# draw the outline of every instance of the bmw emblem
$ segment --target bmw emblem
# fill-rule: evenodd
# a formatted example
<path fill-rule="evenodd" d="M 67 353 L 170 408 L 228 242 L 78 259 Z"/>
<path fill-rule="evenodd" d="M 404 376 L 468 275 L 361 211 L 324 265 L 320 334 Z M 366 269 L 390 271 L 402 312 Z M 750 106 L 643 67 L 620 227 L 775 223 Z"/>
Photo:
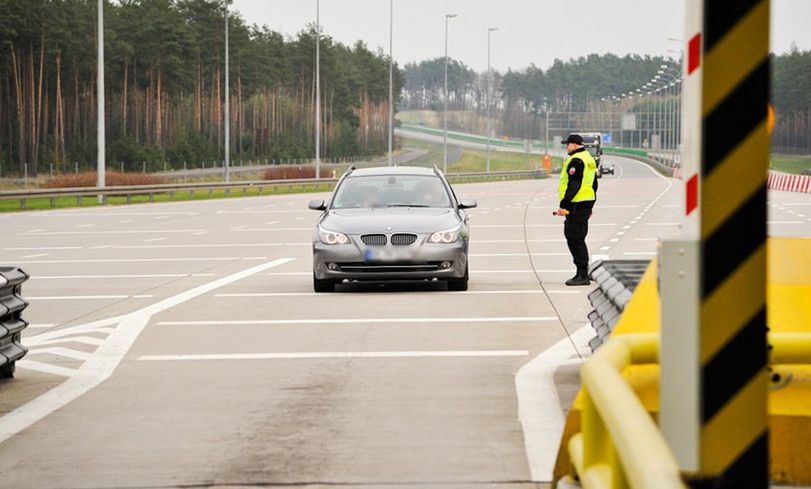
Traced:
<path fill-rule="evenodd" d="M 391 226 L 387 226 L 386 229 L 386 231 L 391 231 L 392 229 L 392 227 Z"/>

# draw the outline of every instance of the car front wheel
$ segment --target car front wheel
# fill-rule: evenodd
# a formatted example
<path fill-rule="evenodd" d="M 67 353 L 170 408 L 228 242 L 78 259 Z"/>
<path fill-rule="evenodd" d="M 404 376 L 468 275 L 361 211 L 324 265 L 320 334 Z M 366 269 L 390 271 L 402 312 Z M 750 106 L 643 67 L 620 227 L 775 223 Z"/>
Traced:
<path fill-rule="evenodd" d="M 326 279 L 326 280 L 317 279 L 314 274 L 313 279 L 313 286 L 315 293 L 335 292 L 335 281 Z"/>

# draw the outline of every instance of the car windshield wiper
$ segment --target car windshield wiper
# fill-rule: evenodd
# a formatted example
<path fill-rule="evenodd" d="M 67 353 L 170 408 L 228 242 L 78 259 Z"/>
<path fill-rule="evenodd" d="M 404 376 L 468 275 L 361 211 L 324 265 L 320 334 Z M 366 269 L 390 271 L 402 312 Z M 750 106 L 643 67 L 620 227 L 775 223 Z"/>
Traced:
<path fill-rule="evenodd" d="M 426 208 L 431 206 L 424 204 L 390 204 L 386 206 L 389 207 L 415 207 Z"/>

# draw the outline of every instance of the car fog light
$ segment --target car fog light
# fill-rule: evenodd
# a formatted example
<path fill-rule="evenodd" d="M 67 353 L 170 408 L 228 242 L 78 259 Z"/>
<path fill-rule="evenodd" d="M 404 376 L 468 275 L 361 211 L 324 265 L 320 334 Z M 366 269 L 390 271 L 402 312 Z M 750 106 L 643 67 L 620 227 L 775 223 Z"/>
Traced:
<path fill-rule="evenodd" d="M 327 266 L 328 269 L 332 271 L 337 271 L 339 267 L 338 266 L 336 263 L 329 263 Z"/>
<path fill-rule="evenodd" d="M 446 269 L 451 268 L 452 264 L 452 263 L 448 261 L 445 261 L 441 263 L 440 266 L 442 269 Z"/>

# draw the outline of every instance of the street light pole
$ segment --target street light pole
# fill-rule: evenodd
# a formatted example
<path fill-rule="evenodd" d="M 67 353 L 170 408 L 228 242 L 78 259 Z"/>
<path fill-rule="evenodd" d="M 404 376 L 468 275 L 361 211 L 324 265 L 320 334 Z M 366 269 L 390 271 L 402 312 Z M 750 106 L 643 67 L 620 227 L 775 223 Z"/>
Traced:
<path fill-rule="evenodd" d="M 445 55 L 444 78 L 444 107 L 443 130 L 443 171 L 447 174 L 447 165 L 448 161 L 447 148 L 447 117 L 448 95 L 448 20 L 458 16 L 455 14 L 445 14 Z"/>
<path fill-rule="evenodd" d="M 104 21 L 103 14 L 104 0 L 98 0 L 97 53 L 97 187 L 102 190 L 106 184 L 106 176 L 105 172 L 106 168 L 105 139 L 105 104 L 104 81 Z M 98 204 L 105 204 L 105 198 L 103 194 L 98 194 Z"/>
<path fill-rule="evenodd" d="M 390 35 L 389 66 L 389 89 L 388 132 L 388 166 L 393 166 L 393 82 L 393 0 L 390 0 Z"/>
<path fill-rule="evenodd" d="M 316 71 L 315 75 L 316 81 L 315 135 L 315 152 L 316 178 L 320 178 L 320 169 L 321 163 L 320 146 L 321 116 L 320 111 L 321 107 L 320 98 L 320 0 L 316 0 Z"/>
<path fill-rule="evenodd" d="M 225 155 L 224 165 L 225 181 L 230 182 L 230 71 L 229 48 L 229 33 L 228 10 L 228 5 L 227 0 L 224 2 L 225 12 L 225 96 L 224 107 L 225 129 L 224 133 L 225 145 L 224 149 Z"/>
<path fill-rule="evenodd" d="M 486 172 L 490 173 L 490 141 L 491 133 L 490 122 L 491 124 L 490 115 L 490 91 L 491 69 L 491 33 L 499 29 L 496 27 L 488 28 L 488 38 L 487 61 L 486 88 L 485 92 L 486 104 L 486 138 L 487 142 L 486 159 Z"/>

